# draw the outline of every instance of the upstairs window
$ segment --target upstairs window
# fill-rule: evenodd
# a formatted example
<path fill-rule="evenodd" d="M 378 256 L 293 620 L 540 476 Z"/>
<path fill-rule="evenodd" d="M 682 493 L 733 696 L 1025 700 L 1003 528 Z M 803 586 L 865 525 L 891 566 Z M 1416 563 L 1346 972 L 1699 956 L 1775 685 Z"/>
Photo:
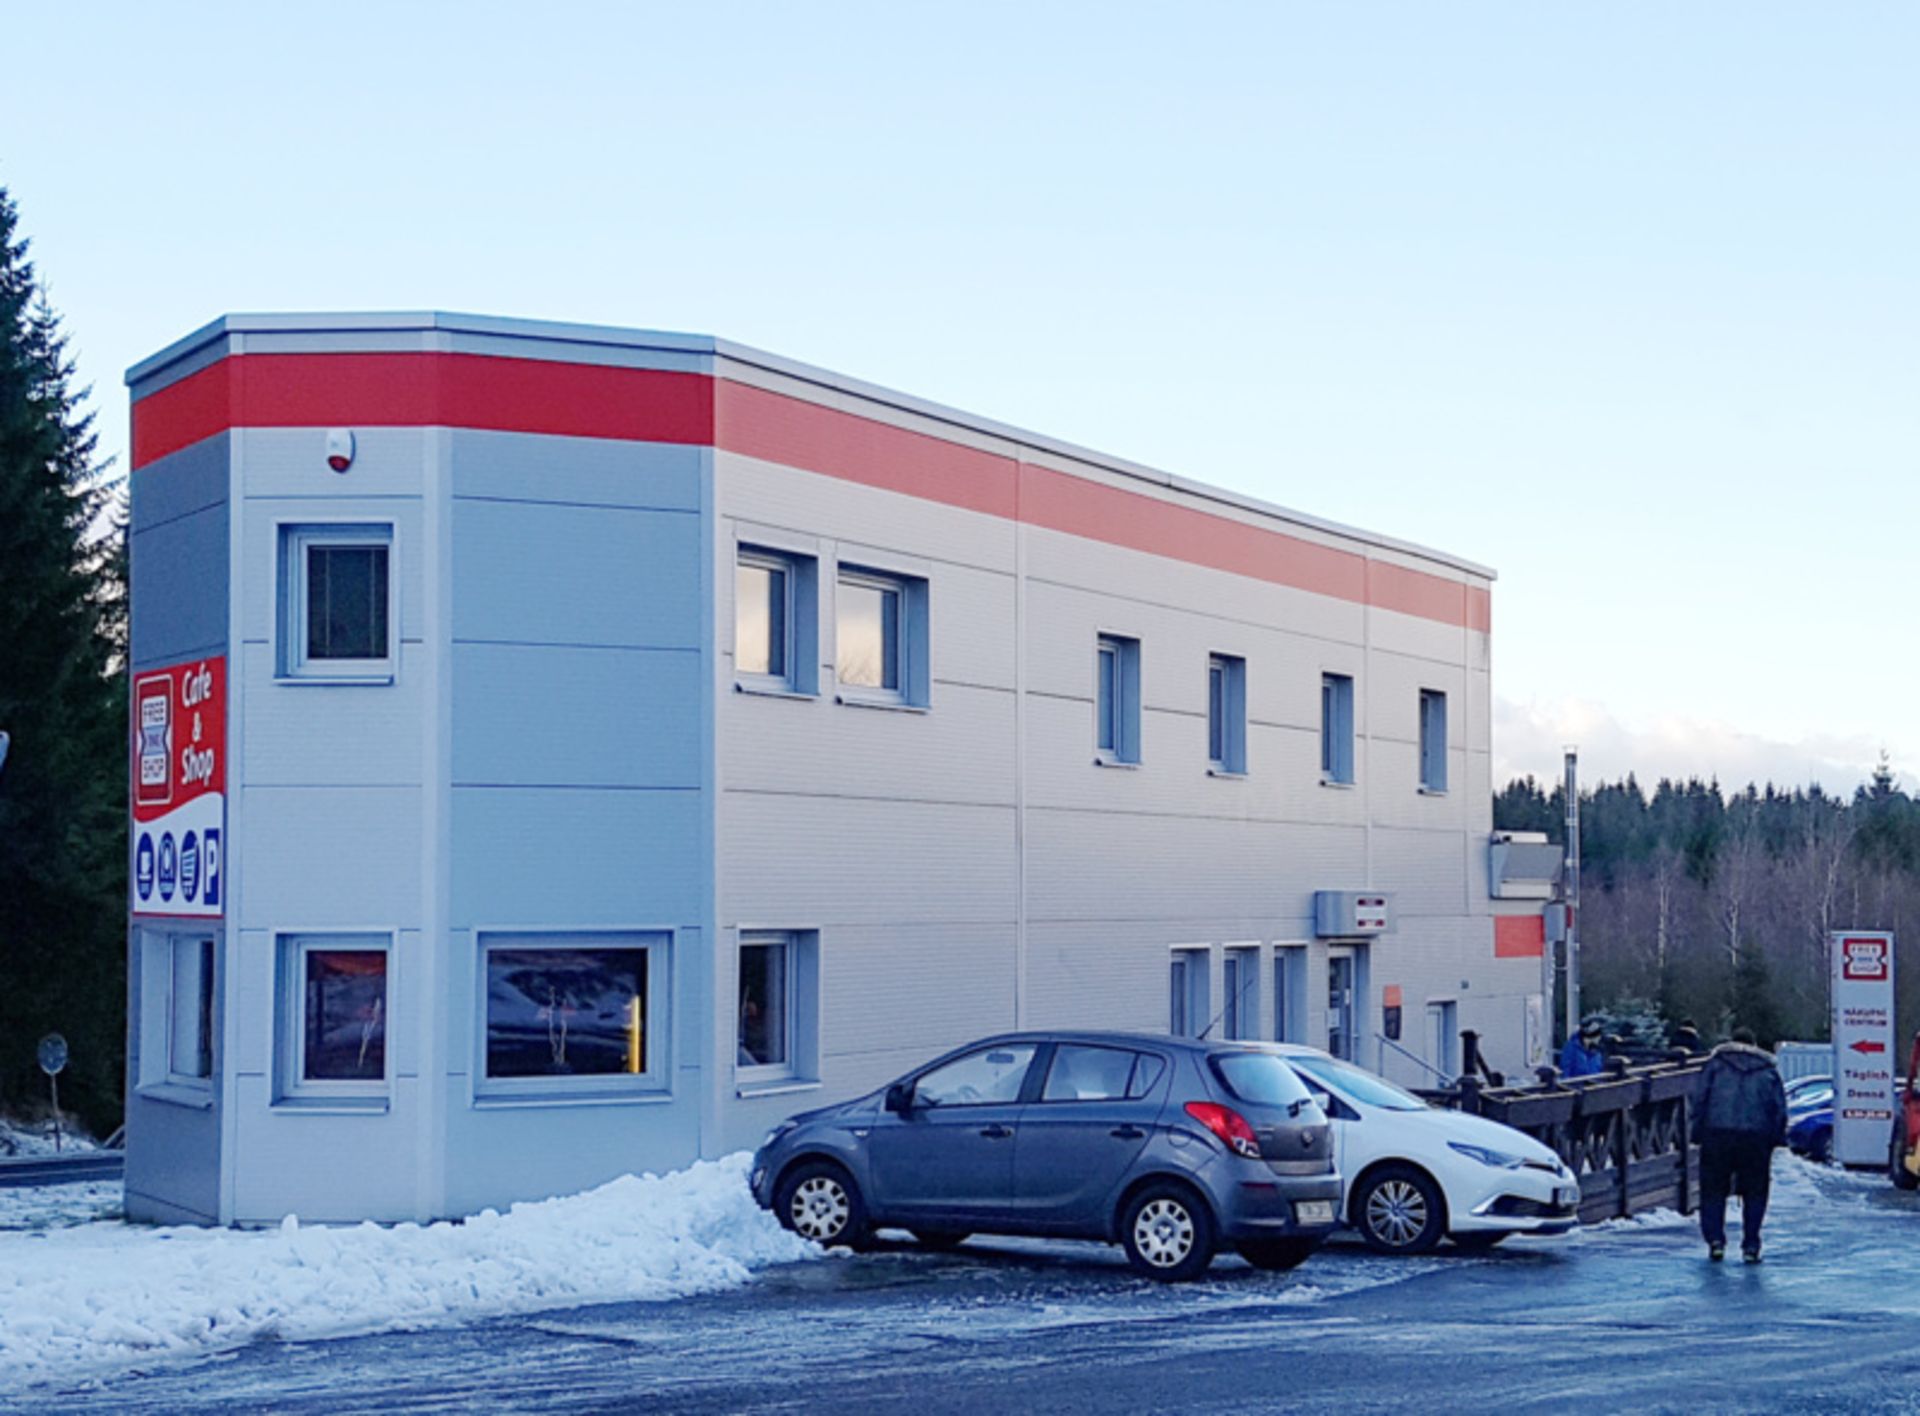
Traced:
<path fill-rule="evenodd" d="M 1421 690 L 1419 697 L 1419 765 L 1421 790 L 1431 793 L 1445 793 L 1448 784 L 1447 698 L 1445 693 L 1434 690 Z"/>
<path fill-rule="evenodd" d="M 1140 645 L 1137 639 L 1102 634 L 1097 640 L 1095 665 L 1096 759 L 1104 763 L 1131 765 L 1140 762 Z"/>
<path fill-rule="evenodd" d="M 1242 775 L 1246 770 L 1245 660 L 1240 657 L 1216 654 L 1209 657 L 1208 682 L 1208 757 L 1210 770 L 1220 775 Z"/>
<path fill-rule="evenodd" d="M 840 700 L 853 704 L 925 706 L 929 703 L 928 628 L 928 596 L 926 579 L 843 565 L 838 574 L 835 610 L 835 665 Z"/>
<path fill-rule="evenodd" d="M 1322 680 L 1321 774 L 1324 782 L 1339 784 L 1354 783 L 1354 679 L 1349 675 L 1325 673 Z"/>
<path fill-rule="evenodd" d="M 384 524 L 283 527 L 281 553 L 280 674 L 287 678 L 350 680 L 391 679 L 395 633 L 392 585 L 392 526 Z"/>
<path fill-rule="evenodd" d="M 814 612 L 816 564 L 813 558 L 743 544 L 738 548 L 734 584 L 734 664 L 737 686 L 750 691 L 810 695 L 817 689 Z"/>

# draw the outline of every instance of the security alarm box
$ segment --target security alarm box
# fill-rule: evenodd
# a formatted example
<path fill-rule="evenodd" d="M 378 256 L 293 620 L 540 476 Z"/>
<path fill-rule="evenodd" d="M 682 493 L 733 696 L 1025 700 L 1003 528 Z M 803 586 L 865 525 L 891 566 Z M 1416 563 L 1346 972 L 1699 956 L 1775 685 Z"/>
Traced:
<path fill-rule="evenodd" d="M 1315 930 L 1317 937 L 1330 938 L 1380 935 L 1392 931 L 1392 897 L 1391 893 L 1322 890 L 1314 893 Z"/>

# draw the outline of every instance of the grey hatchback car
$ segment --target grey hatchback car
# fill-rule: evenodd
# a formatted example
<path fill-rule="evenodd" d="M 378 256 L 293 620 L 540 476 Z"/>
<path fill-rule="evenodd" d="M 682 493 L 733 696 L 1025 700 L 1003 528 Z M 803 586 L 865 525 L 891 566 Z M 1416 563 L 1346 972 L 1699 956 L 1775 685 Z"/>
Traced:
<path fill-rule="evenodd" d="M 755 1198 L 791 1230 L 825 1245 L 861 1246 L 878 1227 L 904 1228 L 929 1247 L 948 1248 L 977 1232 L 1120 1242 L 1136 1270 L 1163 1282 L 1191 1279 L 1204 1272 L 1223 1243 L 1264 1269 L 1289 1269 L 1306 1259 L 1333 1229 L 1340 1190 L 1329 1125 L 1306 1087 L 1275 1050 L 1261 1045 L 1109 1032 L 1022 1032 L 991 1037 L 951 1051 L 868 1096 L 790 1118 L 771 1131 L 753 1161 Z"/>

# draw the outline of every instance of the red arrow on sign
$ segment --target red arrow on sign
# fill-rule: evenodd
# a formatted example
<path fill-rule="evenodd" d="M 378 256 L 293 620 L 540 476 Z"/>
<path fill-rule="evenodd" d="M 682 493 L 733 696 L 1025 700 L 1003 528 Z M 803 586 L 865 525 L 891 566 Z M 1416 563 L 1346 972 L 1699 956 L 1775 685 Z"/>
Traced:
<path fill-rule="evenodd" d="M 1850 1045 L 1850 1049 L 1863 1054 L 1885 1053 L 1887 1047 L 1883 1042 L 1860 1040 Z"/>

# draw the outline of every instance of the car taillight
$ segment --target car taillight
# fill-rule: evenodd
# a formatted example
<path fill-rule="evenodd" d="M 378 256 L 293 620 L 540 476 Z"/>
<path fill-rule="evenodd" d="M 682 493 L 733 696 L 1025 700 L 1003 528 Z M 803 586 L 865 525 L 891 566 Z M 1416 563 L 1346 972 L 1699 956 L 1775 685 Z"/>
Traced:
<path fill-rule="evenodd" d="M 1234 1152 L 1246 1158 L 1259 1159 L 1261 1154 L 1257 1139 L 1250 1125 L 1240 1114 L 1228 1107 L 1213 1102 L 1188 1102 L 1185 1107 L 1186 1113 L 1205 1126 Z"/>

